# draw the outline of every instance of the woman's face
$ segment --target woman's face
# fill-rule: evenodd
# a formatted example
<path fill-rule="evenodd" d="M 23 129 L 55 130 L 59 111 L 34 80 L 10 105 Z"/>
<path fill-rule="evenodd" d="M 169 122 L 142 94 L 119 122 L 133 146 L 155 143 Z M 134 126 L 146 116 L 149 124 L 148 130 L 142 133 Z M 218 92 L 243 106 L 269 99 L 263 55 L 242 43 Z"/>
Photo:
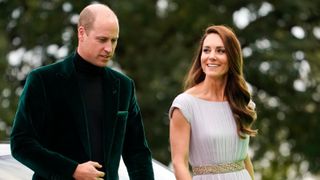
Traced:
<path fill-rule="evenodd" d="M 226 76 L 229 69 L 228 59 L 227 56 L 225 48 L 222 40 L 218 34 L 212 33 L 207 35 L 207 36 L 204 40 L 202 47 L 201 58 L 201 66 L 203 71 L 206 75 L 206 77 L 222 78 Z"/>

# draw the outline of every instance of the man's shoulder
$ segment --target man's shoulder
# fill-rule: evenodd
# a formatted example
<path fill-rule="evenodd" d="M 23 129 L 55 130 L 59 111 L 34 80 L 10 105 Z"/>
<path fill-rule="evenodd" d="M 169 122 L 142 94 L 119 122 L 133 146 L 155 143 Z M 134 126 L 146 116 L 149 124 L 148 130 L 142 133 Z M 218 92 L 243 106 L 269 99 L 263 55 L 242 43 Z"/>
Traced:
<path fill-rule="evenodd" d="M 32 72 L 37 73 L 42 73 L 49 72 L 60 67 L 62 64 L 62 62 L 58 61 L 60 62 L 57 62 L 50 64 L 39 67 L 36 68 L 32 70 Z"/>
<path fill-rule="evenodd" d="M 63 59 L 58 60 L 55 62 L 51 64 L 46 65 L 33 69 L 31 73 L 36 73 L 45 74 L 56 73 L 64 69 L 65 65 L 68 62 L 66 61 L 71 61 L 71 58 L 74 56 L 72 55 L 69 56 Z"/>

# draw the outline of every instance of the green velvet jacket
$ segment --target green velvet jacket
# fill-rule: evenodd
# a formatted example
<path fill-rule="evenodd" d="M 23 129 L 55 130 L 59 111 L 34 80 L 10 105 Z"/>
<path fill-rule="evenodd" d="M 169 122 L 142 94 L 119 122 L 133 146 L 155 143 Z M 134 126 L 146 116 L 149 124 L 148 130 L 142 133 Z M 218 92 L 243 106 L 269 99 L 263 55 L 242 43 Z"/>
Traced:
<path fill-rule="evenodd" d="M 12 155 L 19 161 L 34 171 L 33 179 L 39 180 L 42 179 L 63 180 L 73 179 L 72 176 L 78 164 L 89 161 L 91 153 L 87 123 L 84 105 L 77 80 L 74 64 L 74 60 L 75 54 L 72 55 L 60 62 L 33 70 L 28 76 L 23 92 L 21 96 L 14 122 L 11 137 L 11 147 Z M 105 101 L 106 107 L 105 111 L 107 119 L 103 122 L 104 158 L 106 163 L 102 165 L 106 174 L 105 179 L 110 180 L 117 180 L 119 163 L 121 154 L 127 168 L 131 180 L 154 180 L 151 154 L 146 141 L 140 110 L 135 97 L 134 86 L 133 81 L 126 76 L 109 68 L 106 67 L 104 77 Z"/>

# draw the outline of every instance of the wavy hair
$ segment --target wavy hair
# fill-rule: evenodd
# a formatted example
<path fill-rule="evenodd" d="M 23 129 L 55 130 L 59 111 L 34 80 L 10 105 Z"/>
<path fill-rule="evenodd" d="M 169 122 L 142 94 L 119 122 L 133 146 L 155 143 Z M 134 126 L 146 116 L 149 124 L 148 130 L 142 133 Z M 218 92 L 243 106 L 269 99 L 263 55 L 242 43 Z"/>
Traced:
<path fill-rule="evenodd" d="M 241 46 L 235 34 L 231 28 L 223 25 L 214 25 L 206 28 L 206 29 L 201 39 L 197 50 L 191 67 L 187 75 L 184 88 L 186 90 L 202 82 L 205 78 L 205 74 L 202 69 L 201 64 L 201 56 L 203 43 L 208 34 L 214 33 L 220 36 L 223 42 L 226 52 L 229 65 L 229 69 L 228 74 L 225 94 L 229 103 L 238 127 L 238 134 L 241 138 L 245 138 L 244 133 L 250 136 L 254 136 L 257 134 L 257 130 L 251 129 L 252 125 L 256 119 L 257 115 L 255 109 L 254 104 L 251 100 L 251 95 L 248 89 L 243 73 L 243 61 L 241 49 Z"/>

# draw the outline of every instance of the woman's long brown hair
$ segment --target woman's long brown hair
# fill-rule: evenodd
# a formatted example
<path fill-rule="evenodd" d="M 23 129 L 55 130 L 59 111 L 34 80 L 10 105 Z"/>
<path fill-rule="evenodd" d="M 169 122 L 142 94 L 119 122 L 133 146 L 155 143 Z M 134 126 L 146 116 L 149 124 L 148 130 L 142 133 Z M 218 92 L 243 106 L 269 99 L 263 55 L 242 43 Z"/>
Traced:
<path fill-rule="evenodd" d="M 221 25 L 216 26 L 210 26 L 206 29 L 204 34 L 201 39 L 192 66 L 187 75 L 185 83 L 185 90 L 190 88 L 200 83 L 205 79 L 205 75 L 202 69 L 201 64 L 201 56 L 203 43 L 208 34 L 214 33 L 219 35 L 222 40 L 225 47 L 228 61 L 229 65 L 229 68 L 225 94 L 229 103 L 238 127 L 238 133 L 241 138 L 244 138 L 243 133 L 251 136 L 255 136 L 257 134 L 257 130 L 251 129 L 252 125 L 256 119 L 256 113 L 255 109 L 251 104 L 251 95 L 243 75 L 243 62 L 241 48 L 239 41 L 234 33 L 231 28 Z"/>

